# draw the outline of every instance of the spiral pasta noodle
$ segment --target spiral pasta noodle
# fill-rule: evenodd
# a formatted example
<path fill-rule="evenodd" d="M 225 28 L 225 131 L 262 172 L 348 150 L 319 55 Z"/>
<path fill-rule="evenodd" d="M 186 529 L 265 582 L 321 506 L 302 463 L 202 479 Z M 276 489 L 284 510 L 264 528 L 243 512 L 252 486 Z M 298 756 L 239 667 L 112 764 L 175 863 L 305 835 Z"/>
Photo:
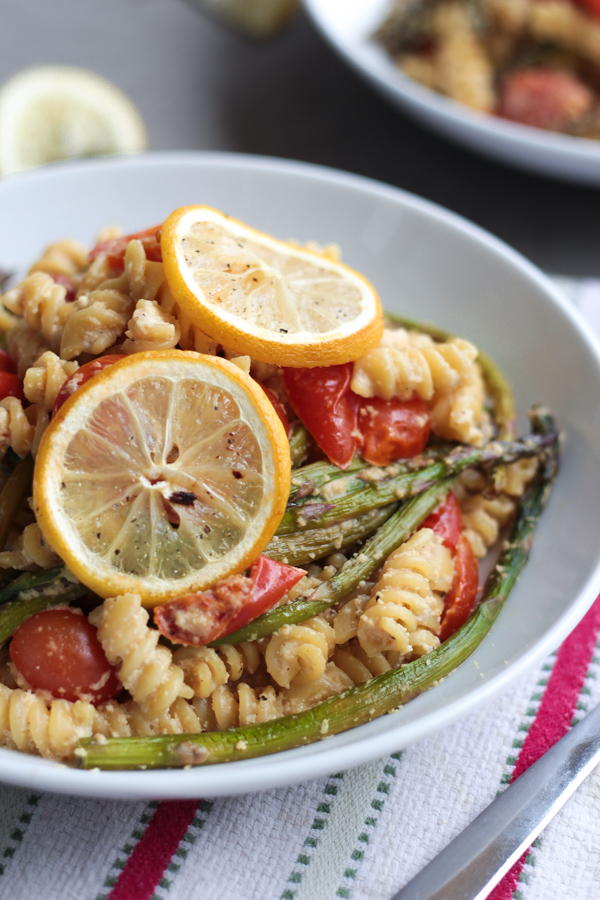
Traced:
<path fill-rule="evenodd" d="M 78 273 L 88 265 L 88 251 L 84 245 L 73 239 L 65 239 L 47 246 L 41 257 L 29 268 L 29 275 L 40 272 L 52 276 L 63 276 L 72 280 Z"/>
<path fill-rule="evenodd" d="M 490 437 L 489 417 L 485 411 L 485 388 L 482 376 L 478 370 L 474 370 L 470 379 L 439 399 L 431 408 L 431 425 L 433 432 L 444 439 L 480 446 Z"/>
<path fill-rule="evenodd" d="M 35 331 L 40 332 L 48 348 L 55 351 L 59 349 L 64 326 L 74 310 L 74 305 L 66 300 L 67 292 L 65 285 L 56 283 L 50 275 L 40 271 L 27 276 L 19 285 L 5 293 L 2 298 L 3 305 L 16 315 L 22 316 L 26 324 Z"/>
<path fill-rule="evenodd" d="M 494 71 L 485 49 L 470 20 L 469 11 L 460 2 L 450 2 L 440 6 L 434 11 L 432 19 L 432 32 L 437 44 L 435 59 L 437 80 L 448 96 L 474 109 L 490 113 L 495 107 Z"/>
<path fill-rule="evenodd" d="M 193 691 L 184 683 L 182 670 L 172 662 L 172 652 L 166 647 L 158 644 L 159 632 L 148 627 L 148 613 L 143 609 L 139 595 L 130 593 L 107 599 L 90 614 L 90 621 L 98 628 L 98 638 L 111 665 L 117 666 L 120 680 L 148 718 L 153 719 L 167 711 L 179 696 L 190 697 Z"/>
<path fill-rule="evenodd" d="M 6 334 L 6 346 L 9 357 L 15 364 L 19 377 L 24 378 L 28 369 L 48 350 L 47 344 L 41 333 L 27 324 L 23 318 Z"/>
<path fill-rule="evenodd" d="M 358 641 L 369 656 L 388 650 L 396 650 L 404 661 L 423 655 L 439 645 L 438 633 L 443 605 L 443 595 L 451 587 L 454 571 L 453 559 L 450 552 L 430 528 L 422 528 L 388 557 L 372 595 L 358 623 Z"/>
<path fill-rule="evenodd" d="M 261 688 L 254 688 L 242 681 L 232 689 L 224 683 L 215 689 L 209 698 L 194 698 L 193 703 L 194 709 L 204 730 L 211 731 L 265 722 L 283 715 L 283 707 L 282 698 L 272 686 Z"/>
<path fill-rule="evenodd" d="M 88 294 L 80 294 L 72 305 L 72 312 L 63 330 L 60 346 L 60 355 L 62 359 L 71 360 L 83 353 L 90 353 L 97 356 L 112 346 L 123 333 L 131 316 L 135 302 L 130 295 L 115 287 L 108 281 L 103 285 Z"/>
<path fill-rule="evenodd" d="M 506 494 L 500 494 L 487 496 L 483 494 L 475 494 L 461 504 L 464 532 L 470 543 L 476 558 L 483 558 L 489 549 L 498 539 L 500 531 L 511 519 L 516 507 L 516 501 Z"/>
<path fill-rule="evenodd" d="M 20 456 L 24 456 L 30 453 L 35 456 L 42 436 L 49 422 L 49 418 L 47 410 L 39 404 L 33 404 L 24 409 L 21 401 L 14 397 L 7 397 L 0 401 L 0 453 L 4 452 L 10 447 Z"/>
<path fill-rule="evenodd" d="M 111 700 L 98 707 L 84 700 L 71 702 L 63 699 L 55 699 L 48 702 L 42 695 L 18 688 L 12 689 L 4 684 L 0 684 L 0 740 L 4 746 L 40 755 L 47 758 L 67 760 L 73 757 L 78 740 L 95 735 L 107 737 L 125 737 L 158 734 L 199 733 L 202 727 L 198 716 L 191 705 L 181 697 L 176 699 L 170 709 L 153 719 L 149 719 L 142 706 L 134 702 L 120 703 Z"/>
<path fill-rule="evenodd" d="M 25 397 L 32 403 L 36 403 L 46 409 L 51 411 L 60 390 L 65 382 L 79 367 L 77 362 L 61 360 L 53 351 L 45 351 L 25 373 L 23 387 Z"/>
<path fill-rule="evenodd" d="M 151 350 L 164 350 L 173 349 L 180 341 L 181 331 L 177 319 L 165 310 L 154 300 L 139 299 L 125 333 L 126 339 L 121 346 L 122 352 L 129 353 L 141 352 Z"/>
<path fill-rule="evenodd" d="M 472 377 L 473 365 L 478 350 L 469 342 L 458 338 L 450 341 L 436 344 L 425 335 L 415 336 L 401 329 L 397 332 L 385 332 L 380 346 L 372 350 L 355 362 L 351 386 L 353 391 L 363 397 L 376 397 L 387 400 L 394 399 L 409 400 L 414 394 L 426 401 L 431 401 L 436 396 L 447 394 L 454 388 Z"/>
<path fill-rule="evenodd" d="M 353 641 L 349 646 L 336 648 L 333 660 L 334 664 L 345 673 L 356 684 L 364 683 L 381 674 L 391 669 L 392 665 L 383 653 L 377 653 L 371 656 L 367 654 L 357 641 Z"/>
<path fill-rule="evenodd" d="M 206 699 L 220 686 L 230 681 L 236 682 L 246 673 L 253 675 L 258 669 L 262 660 L 262 656 L 257 642 L 244 642 L 236 645 L 227 645 L 217 648 L 191 646 L 179 648 L 173 655 L 173 662 L 183 670 L 185 683 L 193 690 L 195 696 Z"/>
<path fill-rule="evenodd" d="M 331 697 L 341 693 L 353 685 L 352 679 L 333 661 L 329 661 L 326 665 L 323 673 L 318 679 L 302 684 L 293 684 L 286 690 L 282 690 L 279 695 L 282 705 L 284 715 L 295 714 L 311 708 L 317 704 Z"/>
<path fill-rule="evenodd" d="M 265 660 L 268 673 L 278 685 L 288 689 L 292 683 L 303 684 L 318 680 L 324 673 L 326 664 L 335 647 L 335 631 L 321 615 L 296 625 L 284 625 L 270 638 L 265 650 Z"/>

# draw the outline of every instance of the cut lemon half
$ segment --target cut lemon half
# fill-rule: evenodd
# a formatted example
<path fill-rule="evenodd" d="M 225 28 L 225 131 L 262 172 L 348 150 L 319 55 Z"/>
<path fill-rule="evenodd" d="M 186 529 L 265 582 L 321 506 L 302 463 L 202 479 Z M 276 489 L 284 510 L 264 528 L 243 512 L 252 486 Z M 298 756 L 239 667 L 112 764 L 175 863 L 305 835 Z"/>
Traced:
<path fill-rule="evenodd" d="M 104 598 L 128 591 L 140 593 L 147 608 L 184 593 L 200 590 L 248 567 L 264 549 L 283 515 L 290 487 L 289 444 L 279 418 L 262 389 L 235 365 L 221 358 L 174 350 L 133 354 L 101 371 L 78 389 L 61 407 L 44 434 L 37 456 L 34 475 L 34 506 L 37 520 L 47 542 L 83 583 Z"/>
<path fill-rule="evenodd" d="M 147 148 L 147 135 L 141 115 L 129 98 L 111 82 L 88 70 L 64 66 L 46 66 L 23 70 L 6 82 L 0 91 L 0 174 L 7 174 L 66 159 L 107 154 L 141 152 Z"/>
<path fill-rule="evenodd" d="M 328 366 L 357 359 L 378 343 L 383 329 L 383 315 L 377 293 L 365 278 L 348 267 L 310 250 L 288 244 L 256 230 L 209 207 L 192 206 L 178 209 L 168 217 L 162 228 L 161 247 L 167 279 L 178 304 L 194 323 L 214 340 L 241 354 L 246 354 L 259 361 L 294 367 Z"/>

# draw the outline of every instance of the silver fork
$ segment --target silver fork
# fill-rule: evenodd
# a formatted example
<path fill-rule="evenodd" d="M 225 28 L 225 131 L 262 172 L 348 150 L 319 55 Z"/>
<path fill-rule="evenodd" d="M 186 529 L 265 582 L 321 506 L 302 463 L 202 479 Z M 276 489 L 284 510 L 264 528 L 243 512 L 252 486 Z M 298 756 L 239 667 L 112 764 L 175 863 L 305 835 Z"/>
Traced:
<path fill-rule="evenodd" d="M 497 884 L 600 761 L 600 703 L 501 794 L 462 832 L 403 888 L 390 900 L 484 900 Z"/>

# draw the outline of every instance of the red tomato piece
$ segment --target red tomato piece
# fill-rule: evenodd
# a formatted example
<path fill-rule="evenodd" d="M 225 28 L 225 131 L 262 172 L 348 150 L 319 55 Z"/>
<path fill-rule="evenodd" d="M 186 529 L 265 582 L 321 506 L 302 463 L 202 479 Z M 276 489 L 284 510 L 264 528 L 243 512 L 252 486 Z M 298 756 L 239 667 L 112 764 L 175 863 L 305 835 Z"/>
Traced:
<path fill-rule="evenodd" d="M 116 697 L 122 688 L 118 677 L 106 658 L 95 628 L 80 611 L 72 608 L 56 608 L 40 612 L 25 621 L 15 632 L 9 648 L 11 660 L 20 674 L 34 690 L 46 690 L 55 698 L 71 701 L 86 700 L 98 704 Z"/>
<path fill-rule="evenodd" d="M 206 591 L 187 595 L 169 601 L 154 608 L 154 619 L 159 631 L 171 640 L 183 644 L 201 646 L 235 631 L 269 610 L 306 574 L 304 570 L 278 562 L 266 556 L 260 556 L 251 567 L 249 576 L 234 575 L 214 585 Z"/>
<path fill-rule="evenodd" d="M 554 131 L 564 131 L 571 120 L 578 118 L 591 110 L 596 102 L 594 94 L 590 89 L 575 77 L 565 72 L 538 68 L 530 68 L 515 72 L 507 76 L 501 85 L 499 102 L 497 112 L 499 116 L 527 125 Z"/>
<path fill-rule="evenodd" d="M 158 225 L 142 231 L 98 243 L 90 252 L 89 258 L 92 262 L 99 254 L 106 254 L 110 265 L 118 269 L 124 269 L 124 258 L 128 243 L 132 240 L 140 240 L 144 248 L 147 260 L 162 262 L 162 254 L 160 242 L 160 234 L 162 226 Z"/>
<path fill-rule="evenodd" d="M 21 379 L 15 373 L 8 371 L 0 371 L 0 400 L 10 396 L 15 397 L 21 400 L 25 399 L 23 392 L 23 387 Z"/>
<path fill-rule="evenodd" d="M 578 0 L 578 5 L 582 7 L 593 16 L 600 19 L 600 0 Z"/>
<path fill-rule="evenodd" d="M 274 408 L 284 427 L 287 437 L 289 438 L 292 430 L 286 410 L 283 404 L 279 399 L 273 390 L 261 384 L 261 386 Z"/>
<path fill-rule="evenodd" d="M 4 350 L 0 350 L 0 372 L 16 373 L 16 367 L 12 360 L 9 356 Z"/>
<path fill-rule="evenodd" d="M 462 533 L 462 518 L 460 504 L 453 493 L 449 492 L 444 502 L 437 507 L 423 522 L 421 528 L 425 527 L 430 528 L 441 538 L 444 545 L 454 552 Z"/>
<path fill-rule="evenodd" d="M 105 368 L 119 360 L 124 358 L 125 354 L 110 354 L 103 357 L 99 357 L 83 365 L 71 376 L 65 382 L 62 386 L 56 398 L 52 412 L 54 416 L 66 400 L 80 387 Z"/>
<path fill-rule="evenodd" d="M 360 398 L 358 409 L 358 448 L 361 456 L 368 462 L 374 465 L 386 466 L 398 459 L 413 457 L 422 452 L 428 441 L 430 430 L 430 419 L 429 408 L 425 402 L 417 398 L 406 401 L 399 400 L 365 399 Z"/>
<path fill-rule="evenodd" d="M 350 389 L 353 367 L 353 362 L 326 367 L 304 368 L 286 368 L 282 369 L 283 381 L 292 407 L 319 447 L 331 461 L 341 469 L 346 469 L 352 461 L 356 448 L 358 397 Z"/>
<path fill-rule="evenodd" d="M 478 563 L 467 537 L 462 533 L 456 546 L 455 561 L 456 570 L 452 586 L 445 599 L 445 610 L 441 621 L 440 641 L 444 642 L 461 627 L 468 618 L 474 607 L 478 589 L 479 574 Z"/>

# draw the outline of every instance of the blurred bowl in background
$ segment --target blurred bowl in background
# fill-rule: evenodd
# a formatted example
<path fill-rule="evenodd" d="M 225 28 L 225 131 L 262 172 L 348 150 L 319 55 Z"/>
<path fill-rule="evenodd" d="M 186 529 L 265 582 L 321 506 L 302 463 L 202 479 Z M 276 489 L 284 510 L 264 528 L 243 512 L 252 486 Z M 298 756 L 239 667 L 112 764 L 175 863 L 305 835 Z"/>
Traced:
<path fill-rule="evenodd" d="M 433 130 L 463 146 L 504 163 L 516 166 L 535 173 L 588 185 L 600 186 L 600 141 L 546 131 L 477 112 L 427 88 L 402 73 L 388 54 L 372 37 L 388 13 L 390 0 L 309 0 L 303 0 L 306 10 L 323 36 L 347 63 L 392 103 Z"/>

